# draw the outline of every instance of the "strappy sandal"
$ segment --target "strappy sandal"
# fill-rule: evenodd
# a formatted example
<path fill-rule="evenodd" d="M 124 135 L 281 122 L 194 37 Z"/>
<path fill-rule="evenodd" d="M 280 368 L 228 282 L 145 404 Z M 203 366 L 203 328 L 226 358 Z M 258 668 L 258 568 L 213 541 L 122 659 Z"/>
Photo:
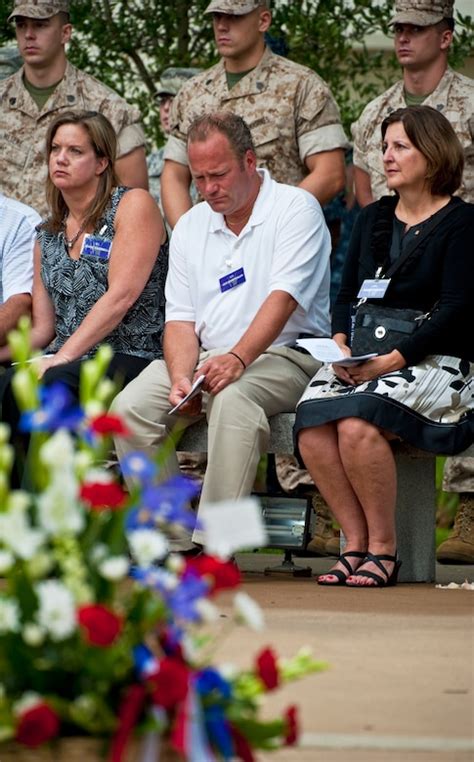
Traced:
<path fill-rule="evenodd" d="M 368 552 L 362 566 L 367 563 L 372 563 L 378 567 L 384 576 L 374 572 L 361 570 L 357 569 L 353 574 L 375 580 L 375 585 L 363 585 L 356 583 L 346 582 L 346 586 L 351 587 L 355 587 L 368 588 L 372 587 L 376 588 L 394 586 L 397 584 L 399 570 L 401 563 L 396 554 L 392 555 L 387 554 L 377 555 Z M 389 574 L 381 561 L 386 561 L 394 563 L 393 571 Z"/>
<path fill-rule="evenodd" d="M 319 585 L 334 586 L 339 585 L 343 585 L 346 583 L 346 579 L 353 574 L 355 574 L 357 570 L 353 568 L 347 559 L 349 557 L 359 558 L 363 560 L 367 557 L 367 552 L 351 551 L 347 551 L 339 556 L 338 561 L 344 566 L 348 573 L 346 575 L 343 570 L 337 569 L 331 570 L 319 577 L 317 581 Z M 337 581 L 325 581 L 321 578 L 330 575 L 337 577 Z"/>

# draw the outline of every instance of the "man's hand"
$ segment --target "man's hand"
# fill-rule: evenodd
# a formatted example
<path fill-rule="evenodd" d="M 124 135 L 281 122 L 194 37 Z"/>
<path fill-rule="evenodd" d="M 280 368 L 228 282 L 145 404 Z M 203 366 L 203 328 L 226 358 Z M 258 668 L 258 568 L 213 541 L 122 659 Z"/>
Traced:
<path fill-rule="evenodd" d="M 215 395 L 227 386 L 241 377 L 245 370 L 242 364 L 237 357 L 229 353 L 209 358 L 198 370 L 198 374 L 204 374 L 206 377 L 203 385 L 203 389 L 210 394 Z"/>
<path fill-rule="evenodd" d="M 173 408 L 191 391 L 192 383 L 187 377 L 184 377 L 172 384 L 169 396 L 169 400 Z M 199 393 L 183 405 L 176 413 L 178 415 L 197 416 L 201 413 L 202 405 L 202 395 Z"/>

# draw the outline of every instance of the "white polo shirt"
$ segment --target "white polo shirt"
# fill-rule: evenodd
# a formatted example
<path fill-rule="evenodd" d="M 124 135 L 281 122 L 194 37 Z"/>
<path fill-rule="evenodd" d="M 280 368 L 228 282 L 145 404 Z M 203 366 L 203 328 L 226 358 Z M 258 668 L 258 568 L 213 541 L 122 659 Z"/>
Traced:
<path fill-rule="evenodd" d="M 319 203 L 311 194 L 299 188 L 274 182 L 267 170 L 258 170 L 263 179 L 250 219 L 238 237 L 227 227 L 223 215 L 212 210 L 207 202 L 199 203 L 180 218 L 172 234 L 168 277 L 166 284 L 166 321 L 190 321 L 195 323 L 196 333 L 204 350 L 230 346 L 239 340 L 270 293 L 278 289 L 289 293 L 299 304 L 273 345 L 292 345 L 301 333 L 329 337 L 330 236 Z M 237 284 L 230 288 L 225 287 L 232 281 Z"/>
<path fill-rule="evenodd" d="M 23 293 L 31 293 L 33 274 L 33 250 L 36 236 L 34 227 L 42 221 L 40 215 L 32 208 L 0 193 L 0 304 L 4 303 L 12 296 Z"/>

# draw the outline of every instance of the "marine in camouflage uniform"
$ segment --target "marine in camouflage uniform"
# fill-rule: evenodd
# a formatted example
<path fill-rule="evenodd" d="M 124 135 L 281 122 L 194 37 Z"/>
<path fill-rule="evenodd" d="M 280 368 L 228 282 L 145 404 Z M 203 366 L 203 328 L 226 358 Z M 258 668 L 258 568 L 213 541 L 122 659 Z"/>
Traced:
<path fill-rule="evenodd" d="M 275 54 L 266 48 L 260 63 L 229 90 L 223 60 L 184 85 L 174 100 L 171 117 L 171 133 L 165 148 L 165 158 L 187 165 L 186 137 L 188 128 L 194 119 L 204 113 L 227 110 L 240 115 L 249 126 L 255 146 L 259 166 L 266 167 L 276 181 L 298 186 L 307 173 L 303 160 L 310 155 L 348 146 L 340 120 L 338 108 L 327 85 L 314 71 Z"/>
<path fill-rule="evenodd" d="M 423 105 L 428 105 L 442 112 L 451 123 L 465 151 L 465 163 L 462 185 L 456 193 L 466 201 L 474 204 L 474 81 L 446 67 L 434 90 L 423 101 Z M 354 164 L 369 175 L 372 194 L 375 201 L 387 192 L 382 159 L 380 126 L 384 118 L 395 109 L 406 107 L 405 82 L 401 80 L 367 105 L 359 118 L 351 127 L 354 141 Z M 474 458 L 458 456 L 447 458 L 444 473 L 443 488 L 446 492 L 460 492 L 460 504 L 453 531 L 448 539 L 437 548 L 437 561 L 449 563 L 474 563 Z M 452 19 L 454 2 L 450 0 L 397 0 L 396 5 L 396 14 L 390 23 L 423 27 L 437 24 L 444 19 Z"/>
<path fill-rule="evenodd" d="M 93 77 L 78 69 L 65 60 L 65 69 L 63 77 L 41 110 L 24 85 L 25 66 L 0 83 L 0 188 L 5 194 L 32 206 L 44 217 L 47 210 L 44 190 L 47 171 L 45 156 L 45 138 L 50 123 L 63 112 L 73 110 L 92 110 L 101 112 L 110 120 L 118 136 L 118 160 L 145 144 L 145 136 L 140 123 L 140 113 L 116 93 Z M 41 0 L 22 2 L 18 0 L 9 19 L 20 17 L 37 20 L 50 18 L 61 12 L 67 13 L 69 6 L 68 0 L 52 0 L 48 3 Z"/>

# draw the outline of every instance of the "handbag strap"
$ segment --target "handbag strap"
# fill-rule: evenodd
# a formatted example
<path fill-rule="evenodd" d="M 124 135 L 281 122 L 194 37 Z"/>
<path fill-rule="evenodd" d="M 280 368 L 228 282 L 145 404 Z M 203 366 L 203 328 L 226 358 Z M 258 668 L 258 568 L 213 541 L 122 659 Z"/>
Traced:
<path fill-rule="evenodd" d="M 391 278 L 396 271 L 400 269 L 424 239 L 458 206 L 454 199 L 436 213 L 432 219 L 424 225 L 417 237 L 409 243 L 403 253 L 389 268 L 386 273 L 378 277 Z"/>

